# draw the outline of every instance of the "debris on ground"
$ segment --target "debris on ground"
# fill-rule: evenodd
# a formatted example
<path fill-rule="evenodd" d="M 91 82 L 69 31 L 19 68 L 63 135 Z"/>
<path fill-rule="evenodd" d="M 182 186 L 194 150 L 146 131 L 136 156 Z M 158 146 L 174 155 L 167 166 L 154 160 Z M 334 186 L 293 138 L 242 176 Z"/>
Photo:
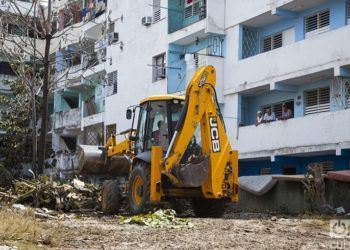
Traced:
<path fill-rule="evenodd" d="M 153 228 L 168 228 L 172 229 L 189 228 L 194 228 L 194 224 L 190 222 L 187 218 L 178 218 L 176 217 L 176 213 L 174 210 L 170 209 L 165 209 L 167 210 L 157 210 L 156 212 L 147 214 L 145 215 L 136 215 L 129 218 L 122 217 L 118 217 L 120 218 L 120 224 L 135 224 L 147 226 Z"/>
<path fill-rule="evenodd" d="M 88 185 L 78 179 L 74 179 L 71 183 L 66 183 L 62 184 L 58 182 L 52 181 L 47 177 L 43 176 L 32 180 L 25 180 L 25 179 L 14 181 L 12 189 L 6 192 L 0 192 L 0 201 L 6 201 L 13 204 L 14 208 L 22 210 L 21 204 L 24 204 L 35 207 L 66 211 L 76 211 L 89 209 L 90 210 L 98 209 L 100 198 L 100 189 L 90 184 Z"/>

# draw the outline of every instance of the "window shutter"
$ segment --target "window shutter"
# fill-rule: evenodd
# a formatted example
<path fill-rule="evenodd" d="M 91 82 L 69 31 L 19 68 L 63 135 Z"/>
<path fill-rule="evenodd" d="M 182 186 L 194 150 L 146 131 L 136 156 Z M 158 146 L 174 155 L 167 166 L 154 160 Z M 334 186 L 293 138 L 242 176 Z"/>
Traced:
<path fill-rule="evenodd" d="M 282 33 L 280 33 L 273 36 L 273 45 L 272 43 L 273 49 L 274 49 L 282 47 Z"/>
<path fill-rule="evenodd" d="M 263 52 L 266 52 L 271 50 L 272 49 L 271 42 L 272 42 L 272 38 L 270 37 L 266 37 L 265 39 L 264 37 L 263 44 Z"/>
<path fill-rule="evenodd" d="M 310 16 L 306 17 L 305 22 L 305 29 L 306 37 L 310 37 L 310 36 L 324 32 L 329 30 L 330 20 L 330 12 L 329 10 L 326 10 L 319 12 Z"/>
<path fill-rule="evenodd" d="M 305 110 L 305 115 L 313 114 L 315 113 L 326 112 L 330 111 L 330 88 L 328 87 L 324 87 L 326 88 L 322 88 L 306 91 L 305 94 L 305 99 L 306 97 L 305 105 L 306 103 Z"/>
<path fill-rule="evenodd" d="M 110 95 L 116 94 L 118 91 L 118 71 L 115 71 L 108 74 L 108 85 L 110 89 L 109 94 L 110 92 Z"/>
<path fill-rule="evenodd" d="M 198 1 L 194 3 L 193 6 L 193 16 L 201 14 L 200 13 L 200 2 Z"/>
<path fill-rule="evenodd" d="M 188 18 L 192 17 L 192 5 L 189 6 L 184 9 L 184 15 L 185 19 Z"/>
<path fill-rule="evenodd" d="M 161 19 L 161 10 L 160 6 L 161 2 L 160 0 L 153 0 L 153 23 L 159 22 Z"/>
<path fill-rule="evenodd" d="M 194 16 L 196 16 L 200 14 L 201 6 L 201 2 L 200 0 L 196 0 L 190 1 L 185 0 L 184 15 L 184 17 L 185 19 L 190 18 Z"/>
<path fill-rule="evenodd" d="M 282 115 L 282 103 L 277 103 L 279 104 L 275 104 L 272 106 L 272 110 L 275 114 L 276 118 L 280 118 Z"/>
<path fill-rule="evenodd" d="M 350 109 L 350 86 L 348 86 L 347 89 L 347 108 Z"/>
<path fill-rule="evenodd" d="M 350 24 L 350 0 L 348 0 L 347 3 L 347 14 L 348 24 Z"/>

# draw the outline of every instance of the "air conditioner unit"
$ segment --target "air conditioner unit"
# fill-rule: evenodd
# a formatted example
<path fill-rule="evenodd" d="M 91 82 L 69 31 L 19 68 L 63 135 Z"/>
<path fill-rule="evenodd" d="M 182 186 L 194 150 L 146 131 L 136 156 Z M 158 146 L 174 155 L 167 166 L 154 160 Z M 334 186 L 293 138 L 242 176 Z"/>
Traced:
<path fill-rule="evenodd" d="M 150 16 L 146 16 L 142 18 L 142 25 L 147 26 L 151 25 L 152 23 L 152 17 Z"/>
<path fill-rule="evenodd" d="M 166 67 L 158 67 L 156 70 L 156 78 L 159 79 L 164 79 L 166 76 Z"/>
<path fill-rule="evenodd" d="M 111 41 L 112 43 L 120 41 L 119 40 L 119 33 L 115 32 L 112 32 L 111 35 Z"/>

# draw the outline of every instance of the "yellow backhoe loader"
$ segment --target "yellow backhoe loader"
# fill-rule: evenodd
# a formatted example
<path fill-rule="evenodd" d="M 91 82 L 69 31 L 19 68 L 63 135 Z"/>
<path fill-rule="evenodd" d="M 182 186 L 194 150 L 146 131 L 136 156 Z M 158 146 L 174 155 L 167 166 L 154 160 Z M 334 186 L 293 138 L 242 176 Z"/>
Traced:
<path fill-rule="evenodd" d="M 124 196 L 131 214 L 138 214 L 147 212 L 152 206 L 166 202 L 174 204 L 181 199 L 191 199 L 193 209 L 196 215 L 201 217 L 205 216 L 218 217 L 224 213 L 224 201 L 234 202 L 238 200 L 238 153 L 231 148 L 215 92 L 216 77 L 215 68 L 211 66 L 199 68 L 188 85 L 185 96 L 166 95 L 149 97 L 141 101 L 139 105 L 129 108 L 126 113 L 127 119 L 132 119 L 132 128 L 125 132 L 127 138 L 119 144 L 114 135 L 109 138 L 105 146 L 98 151 L 89 150 L 86 146 L 82 146 L 81 163 L 83 172 L 84 168 L 91 169 L 103 169 L 107 172 L 116 172 L 116 179 L 105 182 L 102 194 L 102 206 L 104 211 L 108 213 L 117 213 L 120 207 Z M 134 129 L 135 118 L 138 117 L 137 127 Z"/>

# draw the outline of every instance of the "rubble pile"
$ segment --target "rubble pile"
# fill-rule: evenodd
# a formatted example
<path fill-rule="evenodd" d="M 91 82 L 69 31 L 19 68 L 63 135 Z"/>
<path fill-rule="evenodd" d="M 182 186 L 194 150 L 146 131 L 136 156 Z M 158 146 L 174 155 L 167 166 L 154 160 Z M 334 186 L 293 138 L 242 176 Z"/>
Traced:
<path fill-rule="evenodd" d="M 14 181 L 12 189 L 5 192 L 0 192 L 0 201 L 6 201 L 13 204 L 25 204 L 33 207 L 54 209 L 61 211 L 68 211 L 92 209 L 98 209 L 100 202 L 100 190 L 95 186 L 90 184 L 88 185 L 81 181 L 76 179 L 69 183 L 61 183 L 52 181 L 47 177 L 43 176 L 32 180 L 25 180 L 25 179 Z"/>

